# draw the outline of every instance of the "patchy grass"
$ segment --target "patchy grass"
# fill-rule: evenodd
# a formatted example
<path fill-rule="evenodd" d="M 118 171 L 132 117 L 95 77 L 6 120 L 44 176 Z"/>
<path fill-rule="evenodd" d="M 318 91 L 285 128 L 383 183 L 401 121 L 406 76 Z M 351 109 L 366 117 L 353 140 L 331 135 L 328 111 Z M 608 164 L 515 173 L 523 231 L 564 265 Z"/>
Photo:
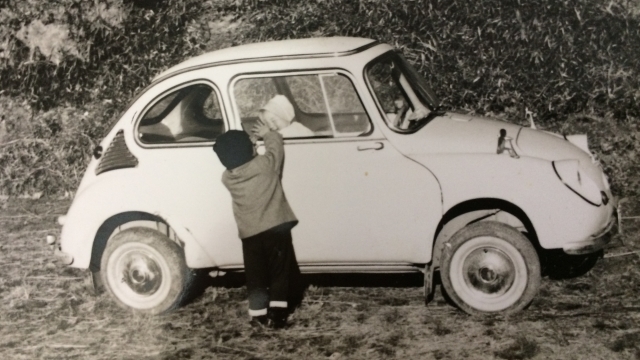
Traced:
<path fill-rule="evenodd" d="M 512 360 L 521 359 L 529 359 L 534 357 L 538 353 L 539 349 L 538 344 L 534 341 L 527 338 L 523 336 L 520 336 L 512 343 L 505 348 L 497 351 L 496 350 L 495 354 L 498 358 L 507 359 L 514 359 Z"/>
<path fill-rule="evenodd" d="M 0 272 L 0 357 L 11 359 L 55 358 L 126 359 L 384 359 L 393 358 L 456 359 L 638 359 L 640 338 L 640 254 L 619 255 L 640 249 L 640 222 L 632 220 L 625 221 L 625 235 L 615 240 L 611 248 L 588 274 L 574 279 L 556 280 L 544 279 L 540 292 L 528 309 L 511 316 L 470 317 L 451 307 L 439 293 L 434 302 L 424 307 L 420 278 L 402 276 L 325 277 L 316 275 L 307 277 L 312 285 L 308 287 L 302 305 L 294 314 L 289 328 L 279 331 L 252 328 L 248 323 L 246 295 L 240 277 L 225 280 L 218 287 L 210 287 L 190 304 L 168 315 L 156 317 L 137 315 L 120 308 L 105 294 L 94 294 L 86 271 L 64 267 L 54 261 L 44 241 L 45 234 L 60 234 L 54 218 L 66 211 L 69 200 L 9 200 L 0 201 Z"/>

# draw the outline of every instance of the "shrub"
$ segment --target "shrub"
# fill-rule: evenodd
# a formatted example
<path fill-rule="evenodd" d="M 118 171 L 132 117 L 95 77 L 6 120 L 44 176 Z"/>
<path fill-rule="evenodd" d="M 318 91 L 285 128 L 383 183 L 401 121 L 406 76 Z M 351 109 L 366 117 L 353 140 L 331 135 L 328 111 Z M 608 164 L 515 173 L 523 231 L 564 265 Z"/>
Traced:
<path fill-rule="evenodd" d="M 62 0 L 55 3 L 21 0 L 0 6 L 0 18 L 4 25 L 0 26 L 0 51 L 0 74 L 6 96 L 27 96 L 30 103 L 35 109 L 47 110 L 53 107 L 66 104 L 82 105 L 91 101 L 109 99 L 121 108 L 137 89 L 148 84 L 151 78 L 167 66 L 178 62 L 196 51 L 184 36 L 186 25 L 202 11 L 203 3 L 196 0 L 179 0 L 168 2 L 159 2 L 150 8 L 137 6 L 118 0 L 98 0 L 94 1 Z"/>
<path fill-rule="evenodd" d="M 211 39 L 212 29 L 242 20 L 253 25 L 234 29 L 233 43 L 333 35 L 369 37 L 394 45 L 424 74 L 446 106 L 455 110 L 500 117 L 524 124 L 525 109 L 533 112 L 535 120 L 542 128 L 569 133 L 580 131 L 589 133 L 593 150 L 604 159 L 616 192 L 624 196 L 640 196 L 640 185 L 636 175 L 640 169 L 640 158 L 637 153 L 640 85 L 640 7 L 623 0 L 536 0 L 515 2 L 508 0 L 473 1 L 469 0 L 385 1 L 361 0 L 220 0 L 203 2 L 198 0 L 155 1 L 143 0 L 62 0 L 51 2 L 0 0 L 0 94 L 18 105 L 26 103 L 28 127 L 12 120 L 11 140 L 25 139 L 0 148 L 0 165 L 11 168 L 0 173 L 0 192 L 44 191 L 54 193 L 74 188 L 86 164 L 91 144 L 101 139 L 103 131 L 134 94 L 163 69 L 221 42 Z M 66 161 L 66 166 L 50 159 L 55 152 Z M 90 121 L 78 122 L 84 112 L 89 112 Z M 56 118 L 67 113 L 70 119 Z"/>
<path fill-rule="evenodd" d="M 500 0 L 482 1 L 460 0 L 401 1 L 397 0 L 373 1 L 312 0 L 304 1 L 249 1 L 235 7 L 236 2 L 227 1 L 225 11 L 238 13 L 251 19 L 254 27 L 248 30 L 247 39 L 264 40 L 321 36 L 355 36 L 373 38 L 399 47 L 419 71 L 423 73 L 445 105 L 454 110 L 511 119 L 515 123 L 525 124 L 525 109 L 533 112 L 535 120 L 542 128 L 567 133 L 588 133 L 592 150 L 604 159 L 615 191 L 622 196 L 640 196 L 640 186 L 636 175 L 640 169 L 640 158 L 635 148 L 638 143 L 640 110 L 637 105 L 640 95 L 640 8 L 631 2 L 595 0 L 569 1 L 542 0 L 520 1 Z"/>
<path fill-rule="evenodd" d="M 246 37 L 258 40 L 337 35 L 369 37 L 398 46 L 427 77 L 443 100 L 453 108 L 471 110 L 481 114 L 510 112 L 518 115 L 526 105 L 544 121 L 563 119 L 574 112 L 586 112 L 604 115 L 609 113 L 618 120 L 640 116 L 640 109 L 634 105 L 640 95 L 637 70 L 640 66 L 640 22 L 631 9 L 609 1 L 574 1 L 536 0 L 524 2 L 497 0 L 480 2 L 467 0 L 447 1 L 364 1 L 317 0 L 313 1 L 260 1 L 257 9 L 244 7 L 235 10 L 248 12 L 255 26 Z"/>
<path fill-rule="evenodd" d="M 0 1 L 0 78 L 3 86 L 0 92 L 0 113 L 7 122 L 8 137 L 0 147 L 0 193 L 18 194 L 35 192 L 62 193 L 76 189 L 95 143 L 100 140 L 116 112 L 123 109 L 136 90 L 148 84 L 152 76 L 198 51 L 186 36 L 186 25 L 198 16 L 204 4 L 196 0 L 179 0 L 168 2 L 125 2 L 121 0 L 62 0 L 55 2 L 17 1 Z"/>
<path fill-rule="evenodd" d="M 38 192 L 45 194 L 61 194 L 73 192 L 79 183 L 96 141 L 105 132 L 105 123 L 101 121 L 102 115 L 110 112 L 105 106 L 94 106 L 90 112 L 73 107 L 60 107 L 44 112 L 35 112 L 24 102 L 20 103 L 5 97 L 0 97 L 0 111 L 12 114 L 5 119 L 9 137 L 0 146 L 0 166 L 3 170 L 0 174 L 0 189 L 9 194 L 21 194 Z"/>

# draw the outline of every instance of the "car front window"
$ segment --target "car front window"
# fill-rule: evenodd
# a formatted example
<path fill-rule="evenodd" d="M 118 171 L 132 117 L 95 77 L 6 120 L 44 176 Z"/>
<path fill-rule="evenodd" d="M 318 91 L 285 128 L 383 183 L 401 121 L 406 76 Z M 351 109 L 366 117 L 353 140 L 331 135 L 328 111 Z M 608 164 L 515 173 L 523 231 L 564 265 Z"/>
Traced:
<path fill-rule="evenodd" d="M 401 132 L 412 132 L 428 122 L 438 107 L 439 101 L 424 79 L 407 62 L 401 55 L 394 52 L 389 52 L 377 58 L 367 65 L 366 70 L 367 79 L 382 111 L 387 124 L 391 129 Z"/>

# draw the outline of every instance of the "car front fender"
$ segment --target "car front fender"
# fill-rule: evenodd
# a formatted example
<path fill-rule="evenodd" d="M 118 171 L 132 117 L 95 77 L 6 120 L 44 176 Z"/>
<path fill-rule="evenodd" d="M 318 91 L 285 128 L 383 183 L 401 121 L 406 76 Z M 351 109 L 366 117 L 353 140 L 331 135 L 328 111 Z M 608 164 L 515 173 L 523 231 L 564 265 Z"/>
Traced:
<path fill-rule="evenodd" d="M 565 186 L 558 178 L 554 171 L 550 161 L 527 157 L 513 158 L 506 154 L 467 154 L 414 156 L 415 160 L 426 166 L 434 173 L 442 187 L 444 213 L 459 204 L 477 199 L 495 199 L 507 202 L 521 209 L 532 223 L 541 246 L 548 249 L 562 248 L 565 243 L 582 241 L 602 230 L 607 224 L 613 211 L 611 205 L 595 206 L 586 202 Z"/>

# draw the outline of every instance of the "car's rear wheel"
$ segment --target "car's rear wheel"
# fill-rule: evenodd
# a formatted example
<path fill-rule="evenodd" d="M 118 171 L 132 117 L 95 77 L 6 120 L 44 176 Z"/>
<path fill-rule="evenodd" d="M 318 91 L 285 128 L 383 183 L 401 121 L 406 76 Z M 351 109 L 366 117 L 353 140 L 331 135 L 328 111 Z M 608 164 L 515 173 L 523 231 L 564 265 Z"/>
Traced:
<path fill-rule="evenodd" d="M 153 229 L 139 227 L 125 230 L 117 234 L 108 242 L 101 260 L 101 270 L 102 280 L 107 291 L 112 295 L 119 305 L 139 312 L 155 314 L 165 313 L 178 307 L 186 298 L 194 278 L 192 271 L 187 267 L 180 247 L 163 234 Z"/>
<path fill-rule="evenodd" d="M 441 276 L 442 284 L 453 301 L 464 311 L 470 314 L 478 314 L 498 312 L 509 313 L 520 311 L 529 304 L 537 293 L 541 281 L 540 262 L 536 251 L 527 238 L 515 229 L 502 223 L 487 221 L 469 225 L 454 234 L 444 247 L 441 268 Z"/>

